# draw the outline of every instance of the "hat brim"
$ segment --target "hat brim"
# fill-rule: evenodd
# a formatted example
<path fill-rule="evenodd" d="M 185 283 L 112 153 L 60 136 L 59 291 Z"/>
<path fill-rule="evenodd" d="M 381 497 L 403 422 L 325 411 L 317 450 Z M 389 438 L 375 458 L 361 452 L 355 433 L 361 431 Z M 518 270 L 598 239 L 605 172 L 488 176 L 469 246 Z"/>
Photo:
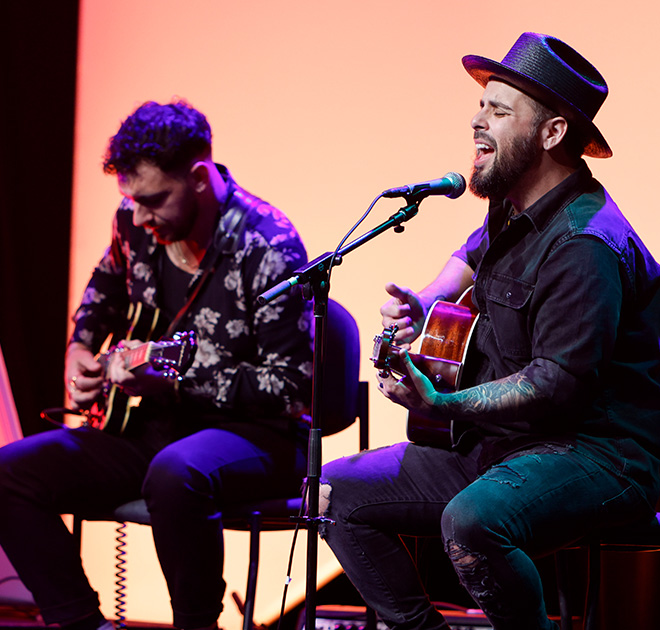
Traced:
<path fill-rule="evenodd" d="M 579 109 L 551 89 L 529 77 L 509 68 L 498 62 L 481 56 L 470 55 L 463 57 L 462 62 L 467 72 L 483 87 L 492 79 L 498 79 L 510 84 L 542 103 L 556 110 L 575 122 L 579 126 L 587 141 L 584 151 L 584 155 L 597 158 L 607 158 L 612 156 L 612 150 L 601 133 L 590 118 Z"/>

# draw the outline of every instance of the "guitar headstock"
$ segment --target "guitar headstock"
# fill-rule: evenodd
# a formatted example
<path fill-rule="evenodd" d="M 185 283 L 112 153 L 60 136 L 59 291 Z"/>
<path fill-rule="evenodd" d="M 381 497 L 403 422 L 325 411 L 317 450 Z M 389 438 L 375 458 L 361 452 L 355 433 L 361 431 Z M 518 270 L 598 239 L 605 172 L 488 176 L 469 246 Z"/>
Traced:
<path fill-rule="evenodd" d="M 182 375 L 187 371 L 192 364 L 197 347 L 195 334 L 193 330 L 184 332 L 176 332 L 171 339 L 162 339 L 157 342 L 152 342 L 150 346 L 148 362 L 157 369 L 166 370 L 168 377 L 182 379 Z"/>
<path fill-rule="evenodd" d="M 398 327 L 395 323 L 389 327 L 384 329 L 381 335 L 374 336 L 374 344 L 371 359 L 375 368 L 379 370 L 379 374 L 384 378 L 390 375 L 393 370 L 392 366 L 393 358 L 397 356 L 395 351 L 398 349 L 393 343 L 395 336 L 398 331 Z"/>

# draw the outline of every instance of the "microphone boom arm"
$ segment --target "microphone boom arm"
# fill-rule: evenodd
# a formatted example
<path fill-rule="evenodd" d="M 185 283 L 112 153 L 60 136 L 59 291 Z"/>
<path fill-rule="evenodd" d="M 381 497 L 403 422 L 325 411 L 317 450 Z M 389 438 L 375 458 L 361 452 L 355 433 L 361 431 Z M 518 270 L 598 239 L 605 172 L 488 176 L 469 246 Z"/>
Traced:
<path fill-rule="evenodd" d="M 297 269 L 290 278 L 281 282 L 258 296 L 257 300 L 260 305 L 268 303 L 298 284 L 302 285 L 313 284 L 317 281 L 322 281 L 329 271 L 330 264 L 334 255 L 336 265 L 341 264 L 344 255 L 349 253 L 387 230 L 392 229 L 398 233 L 403 231 L 403 224 L 417 215 L 421 198 L 398 211 L 387 220 L 346 245 L 336 252 L 327 252 Z"/>

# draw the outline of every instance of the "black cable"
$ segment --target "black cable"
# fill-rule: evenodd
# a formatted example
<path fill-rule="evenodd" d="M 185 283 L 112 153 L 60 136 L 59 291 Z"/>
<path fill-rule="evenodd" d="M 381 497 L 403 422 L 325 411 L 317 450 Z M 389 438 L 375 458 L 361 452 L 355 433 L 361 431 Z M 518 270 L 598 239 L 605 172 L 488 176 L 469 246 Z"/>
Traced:
<path fill-rule="evenodd" d="M 65 424 L 64 420 L 57 420 L 51 416 L 55 415 L 73 415 L 83 417 L 82 425 L 87 426 L 100 427 L 101 425 L 102 415 L 94 411 L 86 410 L 76 410 L 64 407 L 56 407 L 42 410 L 40 414 L 41 419 L 45 420 L 58 427 L 68 429 L 72 428 Z"/>
<path fill-rule="evenodd" d="M 126 571 L 125 546 L 126 548 L 126 522 L 121 522 L 116 526 L 115 567 L 115 628 L 119 630 L 124 630 L 126 627 L 125 621 L 126 579 L 125 575 Z"/>
<path fill-rule="evenodd" d="M 367 217 L 378 200 L 382 197 L 382 192 L 373 200 L 362 216 L 341 240 L 334 251 L 328 267 L 328 286 L 330 281 L 330 275 L 339 251 L 350 236 Z"/>
<path fill-rule="evenodd" d="M 59 427 L 68 428 L 62 419 L 60 422 L 51 416 L 55 415 L 64 415 L 69 414 L 81 416 L 86 415 L 81 411 L 79 411 L 63 407 L 57 407 L 55 408 L 48 408 L 41 411 L 40 415 L 41 419 L 45 420 Z"/>
<path fill-rule="evenodd" d="M 13 581 L 18 581 L 20 577 L 16 576 L 6 576 L 8 577 L 0 578 L 0 585 L 2 585 L 8 582 Z"/>
<path fill-rule="evenodd" d="M 282 621 L 285 613 L 286 599 L 288 591 L 288 587 L 291 581 L 291 574 L 295 548 L 302 518 L 306 510 L 306 500 L 308 485 L 308 481 L 306 478 L 303 485 L 302 495 L 303 499 L 301 505 L 298 515 L 298 519 L 295 527 L 293 531 L 293 535 L 287 568 L 286 580 L 284 586 L 280 614 L 277 625 L 277 630 L 281 630 Z"/>

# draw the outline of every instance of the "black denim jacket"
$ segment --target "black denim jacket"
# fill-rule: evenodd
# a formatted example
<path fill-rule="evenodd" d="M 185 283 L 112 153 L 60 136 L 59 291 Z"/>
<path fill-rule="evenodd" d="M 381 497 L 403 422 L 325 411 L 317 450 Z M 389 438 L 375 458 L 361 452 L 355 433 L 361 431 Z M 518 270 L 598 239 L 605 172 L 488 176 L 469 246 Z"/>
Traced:
<path fill-rule="evenodd" d="M 543 404 L 531 407 L 535 410 L 514 420 L 503 415 L 495 422 L 479 424 L 478 430 L 488 444 L 492 460 L 534 443 L 571 443 L 620 473 L 630 473 L 646 490 L 660 491 L 660 267 L 602 186 L 594 178 L 584 162 L 578 170 L 520 215 L 510 216 L 510 203 L 491 203 L 485 224 L 471 235 L 462 249 L 454 253 L 475 269 L 473 298 L 480 314 L 463 387 L 521 373 L 534 384 Z"/>

